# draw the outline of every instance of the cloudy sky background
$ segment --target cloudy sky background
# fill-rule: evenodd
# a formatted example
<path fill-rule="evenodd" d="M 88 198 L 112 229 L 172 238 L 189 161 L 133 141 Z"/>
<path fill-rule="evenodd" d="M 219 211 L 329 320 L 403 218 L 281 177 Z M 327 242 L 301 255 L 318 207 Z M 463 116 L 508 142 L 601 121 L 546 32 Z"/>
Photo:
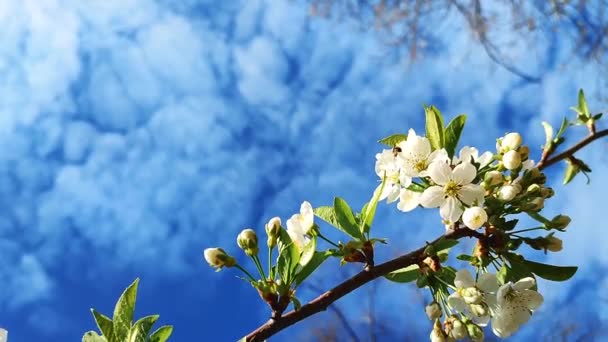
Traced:
<path fill-rule="evenodd" d="M 138 276 L 142 278 L 136 316 L 160 312 L 162 324 L 175 324 L 174 341 L 236 340 L 263 322 L 269 314 L 253 289 L 228 270 L 217 274 L 205 265 L 200 252 L 207 246 L 222 246 L 236 254 L 235 235 L 246 226 L 261 230 L 266 219 L 278 215 L 286 219 L 307 199 L 316 206 L 329 204 L 337 194 L 358 207 L 368 199 L 376 183 L 373 167 L 378 138 L 412 128 L 423 131 L 422 103 L 437 105 L 447 117 L 466 112 L 470 118 L 461 143 L 491 150 L 497 137 L 512 130 L 520 131 L 537 156 L 544 139 L 540 123 L 544 120 L 557 124 L 575 102 L 578 87 L 585 87 L 592 111 L 606 110 L 605 81 L 597 78 L 602 69 L 569 56 L 569 42 L 556 38 L 538 41 L 534 50 L 518 43 L 507 50 L 507 56 L 529 73 L 542 76 L 540 82 L 531 84 L 495 65 L 462 27 L 462 20 L 452 15 L 435 28 L 442 39 L 413 64 L 398 56 L 375 33 L 363 30 L 356 22 L 310 18 L 305 3 L 288 1 L 123 0 L 119 1 L 1 0 L 0 9 L 0 205 L 0 326 L 8 329 L 13 342 L 41 340 L 79 341 L 84 332 L 94 328 L 90 306 L 110 315 L 119 293 Z M 575 336 L 606 323 L 606 276 L 605 191 L 608 187 L 606 143 L 601 141 L 580 155 L 594 170 L 590 187 L 580 178 L 564 189 L 560 184 L 560 170 L 551 173 L 558 194 L 548 205 L 547 213 L 567 213 L 573 217 L 562 254 L 529 253 L 538 260 L 581 266 L 579 274 L 569 283 L 541 282 L 539 287 L 548 300 L 528 327 L 512 340 L 525 340 L 542 321 L 557 319 L 554 309 L 567 303 L 575 315 L 564 317 L 558 328 L 575 325 Z M 381 283 L 376 286 L 375 314 L 393 331 L 382 336 L 426 336 L 430 327 L 421 309 L 425 299 L 410 287 Z M 381 206 L 375 235 L 388 237 L 392 244 L 379 254 L 386 257 L 408 250 L 443 233 L 435 211 L 398 212 L 394 206 Z M 367 289 L 361 289 L 339 304 L 359 332 L 367 330 Z M 334 318 L 326 312 L 276 337 L 286 341 L 293 333 L 310 340 L 309 330 Z M 338 276 L 329 263 L 313 281 L 325 288 L 358 268 L 350 264 Z M 302 289 L 302 300 L 313 297 L 315 290 Z"/>

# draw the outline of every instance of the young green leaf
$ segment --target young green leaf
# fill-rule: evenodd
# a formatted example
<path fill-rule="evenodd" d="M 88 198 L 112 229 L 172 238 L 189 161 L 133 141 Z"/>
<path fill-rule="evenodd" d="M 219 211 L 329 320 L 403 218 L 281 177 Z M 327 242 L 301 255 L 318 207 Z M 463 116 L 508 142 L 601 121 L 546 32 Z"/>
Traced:
<path fill-rule="evenodd" d="M 411 282 L 417 280 L 420 275 L 420 271 L 418 265 L 411 265 L 407 267 L 396 271 L 394 271 L 389 273 L 384 276 L 387 279 L 393 282 L 402 283 L 406 283 Z"/>
<path fill-rule="evenodd" d="M 426 137 L 428 138 L 430 143 L 433 150 L 441 149 L 445 146 L 444 127 L 443 117 L 441 113 L 436 107 L 432 106 L 428 107 L 426 106 L 424 107 L 426 118 Z"/>
<path fill-rule="evenodd" d="M 545 264 L 531 261 L 527 260 L 523 260 L 528 269 L 533 273 L 540 277 L 548 280 L 557 281 L 564 281 L 570 279 L 577 271 L 578 267 L 572 266 L 558 266 Z"/>
<path fill-rule="evenodd" d="M 454 156 L 458 143 L 466 121 L 466 115 L 459 115 L 452 120 L 445 129 L 445 148 L 450 158 Z"/>
<path fill-rule="evenodd" d="M 129 336 L 127 340 L 129 342 L 146 342 L 149 333 L 152 327 L 159 317 L 158 315 L 151 315 L 142 318 L 135 322 L 131 328 L 129 332 Z"/>
<path fill-rule="evenodd" d="M 295 297 L 291 297 L 291 301 L 293 304 L 295 312 L 296 311 L 300 310 L 301 306 L 302 306 L 300 301 Z"/>
<path fill-rule="evenodd" d="M 324 221 L 331 225 L 335 227 L 338 227 L 338 223 L 337 221 L 335 212 L 334 207 L 330 206 L 323 206 L 316 208 L 313 210 L 315 215 Z"/>
<path fill-rule="evenodd" d="M 294 281 L 295 285 L 298 286 L 328 258 L 332 254 L 328 252 L 315 252 L 308 263 L 303 267 L 299 271 L 296 275 Z"/>
<path fill-rule="evenodd" d="M 407 135 L 405 134 L 401 134 L 397 133 L 399 134 L 394 134 L 386 137 L 378 141 L 380 143 L 386 145 L 390 147 L 394 147 L 399 143 L 407 139 Z"/>
<path fill-rule="evenodd" d="M 106 338 L 102 336 L 99 336 L 96 332 L 92 331 L 88 331 L 90 332 L 86 332 L 82 338 L 82 342 L 107 342 Z"/>
<path fill-rule="evenodd" d="M 581 88 L 579 91 L 578 98 L 578 106 L 580 113 L 584 118 L 585 119 L 589 119 L 591 115 L 590 114 L 585 97 L 584 92 Z"/>
<path fill-rule="evenodd" d="M 369 203 L 365 205 L 362 211 L 362 214 L 360 226 L 360 231 L 364 234 L 369 232 L 371 228 L 374 219 L 377 206 L 380 197 L 384 189 L 386 182 L 386 177 L 384 177 L 382 182 L 380 186 L 375 190 L 372 198 Z"/>
<path fill-rule="evenodd" d="M 171 335 L 173 330 L 173 326 L 166 325 L 161 327 L 151 334 L 150 338 L 150 342 L 165 342 L 168 340 Z"/>
<path fill-rule="evenodd" d="M 337 196 L 334 200 L 334 207 L 336 218 L 338 224 L 338 228 L 340 229 L 352 237 L 359 240 L 363 240 L 363 236 L 357 225 L 354 215 L 350 207 L 345 200 Z"/>
<path fill-rule="evenodd" d="M 293 278 L 293 274 L 295 270 L 298 265 L 300 256 L 300 252 L 297 247 L 292 241 L 286 231 L 282 229 L 279 236 L 278 245 L 279 254 L 277 264 L 277 269 L 280 275 L 282 281 L 286 284 L 290 284 Z"/>
<path fill-rule="evenodd" d="M 545 132 L 546 140 L 543 149 L 544 152 L 547 153 L 553 150 L 555 146 L 553 141 L 554 137 L 554 131 L 552 126 L 547 122 L 543 121 L 542 124 Z"/>
<path fill-rule="evenodd" d="M 103 336 L 109 341 L 107 342 L 112 342 L 113 340 L 113 323 L 111 319 L 93 309 L 91 309 L 91 311 L 98 327 Z"/>
<path fill-rule="evenodd" d="M 113 319 L 113 330 L 115 341 L 125 341 L 127 338 L 132 324 L 139 279 L 138 277 L 122 294 L 116 304 Z"/>
<path fill-rule="evenodd" d="M 579 165 L 573 162 L 569 159 L 566 160 L 567 165 L 564 176 L 563 183 L 565 185 L 571 182 L 574 178 L 581 170 Z"/>

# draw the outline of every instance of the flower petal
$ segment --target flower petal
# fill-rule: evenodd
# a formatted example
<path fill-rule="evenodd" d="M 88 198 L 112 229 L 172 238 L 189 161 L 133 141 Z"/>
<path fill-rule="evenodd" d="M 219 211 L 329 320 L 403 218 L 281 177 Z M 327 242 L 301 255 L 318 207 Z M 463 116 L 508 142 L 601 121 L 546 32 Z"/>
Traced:
<path fill-rule="evenodd" d="M 492 162 L 493 157 L 493 153 L 492 153 L 488 151 L 486 152 L 485 152 L 480 156 L 478 157 L 476 161 L 480 164 L 480 168 L 482 168 L 486 166 Z"/>
<path fill-rule="evenodd" d="M 473 165 L 470 162 L 466 161 L 456 166 L 452 172 L 452 179 L 459 184 L 462 185 L 470 184 L 476 176 L 477 171 Z"/>
<path fill-rule="evenodd" d="M 451 294 L 448 298 L 448 304 L 457 311 L 459 312 L 463 312 L 466 310 L 467 306 L 464 300 L 457 292 Z"/>
<path fill-rule="evenodd" d="M 431 186 L 424 191 L 420 198 L 421 205 L 427 208 L 433 208 L 441 206 L 445 200 L 445 195 L 442 187 L 438 186 Z"/>
<path fill-rule="evenodd" d="M 475 282 L 469 270 L 465 269 L 460 269 L 462 270 L 457 271 L 455 276 L 454 285 L 458 288 L 467 288 L 475 286 Z"/>
<path fill-rule="evenodd" d="M 441 162 L 448 163 L 449 161 L 449 157 L 447 151 L 443 148 L 439 149 L 432 152 L 427 159 L 429 164 L 433 163 L 434 162 Z"/>
<path fill-rule="evenodd" d="M 448 164 L 440 161 L 438 161 L 431 164 L 428 168 L 428 174 L 435 183 L 439 185 L 446 185 L 452 178 L 452 170 Z"/>
<path fill-rule="evenodd" d="M 459 202 L 456 198 L 452 197 L 447 197 L 440 207 L 440 214 L 443 220 L 452 223 L 458 221 L 462 214 L 463 210 Z"/>
<path fill-rule="evenodd" d="M 472 184 L 468 184 L 463 186 L 458 192 L 459 199 L 469 206 L 475 203 L 480 206 L 484 204 L 484 189 L 479 185 Z"/>
<path fill-rule="evenodd" d="M 397 184 L 393 184 L 389 187 L 389 191 L 387 194 L 387 203 L 391 203 L 396 201 L 399 197 L 400 188 Z"/>
<path fill-rule="evenodd" d="M 530 290 L 522 290 L 520 296 L 521 294 L 522 299 L 526 304 L 527 308 L 531 310 L 535 310 L 543 303 L 544 299 L 542 295 L 536 291 Z"/>
<path fill-rule="evenodd" d="M 399 210 L 404 212 L 408 212 L 416 208 L 420 203 L 420 198 L 422 194 L 420 193 L 405 189 L 402 189 L 399 196 L 400 201 L 397 206 Z"/>
<path fill-rule="evenodd" d="M 530 277 L 526 277 L 519 280 L 513 285 L 513 289 L 517 291 L 520 291 L 528 289 L 532 287 L 536 284 L 534 278 Z"/>
<path fill-rule="evenodd" d="M 302 226 L 304 233 L 307 233 L 309 229 L 313 227 L 314 221 L 314 214 L 313 209 L 311 205 L 308 201 L 304 201 L 301 205 L 300 212 L 300 217 Z"/>
<path fill-rule="evenodd" d="M 492 293 L 497 291 L 499 287 L 498 280 L 496 275 L 491 273 L 485 273 L 481 275 L 480 275 L 477 281 L 477 287 L 481 290 L 486 293 Z"/>

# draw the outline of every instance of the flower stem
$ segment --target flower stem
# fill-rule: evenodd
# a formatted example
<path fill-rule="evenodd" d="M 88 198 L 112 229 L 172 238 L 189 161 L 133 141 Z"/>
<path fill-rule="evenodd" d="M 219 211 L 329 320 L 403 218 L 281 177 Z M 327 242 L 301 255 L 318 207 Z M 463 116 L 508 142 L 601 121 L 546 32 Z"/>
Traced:
<path fill-rule="evenodd" d="M 510 232 L 507 234 L 513 234 L 525 232 L 537 230 L 543 229 L 543 230 L 546 228 L 542 227 L 533 227 L 535 228 L 530 228 L 517 231 Z"/>
<path fill-rule="evenodd" d="M 256 282 L 256 279 L 246 270 L 241 266 L 238 264 L 233 265 L 238 269 L 242 271 L 244 273 L 249 277 L 251 281 Z"/>
<path fill-rule="evenodd" d="M 340 246 L 336 244 L 324 236 L 319 232 L 318 235 L 319 237 L 327 242 L 337 248 L 340 248 Z"/>
<path fill-rule="evenodd" d="M 449 284 L 445 281 L 439 277 L 433 277 L 448 287 L 454 290 L 456 290 L 456 287 L 452 285 Z"/>
<path fill-rule="evenodd" d="M 272 257 L 273 247 L 268 247 L 268 268 L 269 278 L 271 281 L 273 277 L 274 278 L 272 273 Z"/>
<path fill-rule="evenodd" d="M 252 258 L 255 264 L 262 279 L 266 279 L 266 277 L 259 258 L 258 255 L 254 255 L 250 258 Z"/>

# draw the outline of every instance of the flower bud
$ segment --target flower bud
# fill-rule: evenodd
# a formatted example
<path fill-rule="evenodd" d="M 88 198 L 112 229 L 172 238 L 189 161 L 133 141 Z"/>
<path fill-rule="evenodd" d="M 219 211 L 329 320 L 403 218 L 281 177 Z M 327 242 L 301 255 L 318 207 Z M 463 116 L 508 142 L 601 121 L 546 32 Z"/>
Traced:
<path fill-rule="evenodd" d="M 510 150 L 514 150 L 521 146 L 522 142 L 522 138 L 520 134 L 515 132 L 514 132 L 506 134 L 502 139 L 501 144 L 501 146 L 502 150 L 506 151 Z"/>
<path fill-rule="evenodd" d="M 460 294 L 464 300 L 467 304 L 478 304 L 482 301 L 483 297 L 483 295 L 480 290 L 475 287 L 467 287 L 469 288 L 462 289 Z"/>
<path fill-rule="evenodd" d="M 498 197 L 499 199 L 507 202 L 513 200 L 518 194 L 521 190 L 521 186 L 514 184 L 510 184 L 512 185 L 506 185 L 500 188 L 498 193 Z"/>
<path fill-rule="evenodd" d="M 484 334 L 483 329 L 481 329 L 478 325 L 471 323 L 470 323 L 466 325 L 468 334 L 472 341 L 476 342 L 479 341 L 483 341 L 484 339 Z"/>
<path fill-rule="evenodd" d="M 442 312 L 440 307 L 438 303 L 437 302 L 433 302 L 426 306 L 425 311 L 428 318 L 433 321 L 441 317 L 442 316 Z"/>
<path fill-rule="evenodd" d="M 457 340 L 461 340 L 467 337 L 467 329 L 465 325 L 462 321 L 455 319 L 452 323 L 451 337 L 452 337 Z"/>
<path fill-rule="evenodd" d="M 544 187 L 542 188 L 540 193 L 541 197 L 546 198 L 550 198 L 554 196 L 554 191 L 552 188 L 548 187 Z"/>
<path fill-rule="evenodd" d="M 231 267 L 236 264 L 236 260 L 232 257 L 227 254 L 223 249 L 219 248 L 208 248 L 204 250 L 204 257 L 210 266 L 215 268 L 219 271 L 223 267 Z"/>
<path fill-rule="evenodd" d="M 522 146 L 517 150 L 520 155 L 522 160 L 527 160 L 529 156 L 530 150 L 528 146 Z"/>
<path fill-rule="evenodd" d="M 277 244 L 277 240 L 280 234 L 281 226 L 282 225 L 281 220 L 279 217 L 272 217 L 268 222 L 265 227 L 266 232 L 268 237 L 267 242 L 268 247 L 272 248 L 273 247 Z"/>
<path fill-rule="evenodd" d="M 530 184 L 532 185 L 528 186 L 527 191 L 528 194 L 535 194 L 540 193 L 541 189 L 541 187 L 537 184 Z"/>
<path fill-rule="evenodd" d="M 501 172 L 497 171 L 490 171 L 485 174 L 484 179 L 484 185 L 487 187 L 498 185 L 503 183 L 503 176 Z"/>
<path fill-rule="evenodd" d="M 547 226 L 549 228 L 562 229 L 562 230 L 567 228 L 571 221 L 570 217 L 566 215 L 556 215 L 550 222 Z"/>
<path fill-rule="evenodd" d="M 476 315 L 478 317 L 486 316 L 488 313 L 488 307 L 482 303 L 480 304 L 471 304 L 469 307 L 472 313 Z"/>
<path fill-rule="evenodd" d="M 510 170 L 514 170 L 520 167 L 522 162 L 520 154 L 516 151 L 514 150 L 510 150 L 504 154 L 502 158 L 502 162 L 505 168 Z"/>
<path fill-rule="evenodd" d="M 432 331 L 431 330 L 430 338 L 431 342 L 444 342 L 446 341 L 446 337 L 439 322 L 439 320 L 435 320 Z"/>
<path fill-rule="evenodd" d="M 563 246 L 563 241 L 560 239 L 556 237 L 552 236 L 548 236 L 546 239 L 547 242 L 546 247 L 547 250 L 553 252 L 558 252 L 562 250 Z"/>
<path fill-rule="evenodd" d="M 258 241 L 257 236 L 254 230 L 250 229 L 244 229 L 237 237 L 237 243 L 240 248 L 244 250 L 247 255 L 250 256 L 257 255 L 259 250 L 258 245 Z"/>
<path fill-rule="evenodd" d="M 527 211 L 537 212 L 543 209 L 544 207 L 544 198 L 540 197 L 537 197 L 528 202 L 523 205 L 522 206 L 522 210 Z"/>
<path fill-rule="evenodd" d="M 473 207 L 467 208 L 464 212 L 462 216 L 463 223 L 469 228 L 473 230 L 478 229 L 483 226 L 486 222 L 488 218 L 486 211 L 482 207 Z"/>

